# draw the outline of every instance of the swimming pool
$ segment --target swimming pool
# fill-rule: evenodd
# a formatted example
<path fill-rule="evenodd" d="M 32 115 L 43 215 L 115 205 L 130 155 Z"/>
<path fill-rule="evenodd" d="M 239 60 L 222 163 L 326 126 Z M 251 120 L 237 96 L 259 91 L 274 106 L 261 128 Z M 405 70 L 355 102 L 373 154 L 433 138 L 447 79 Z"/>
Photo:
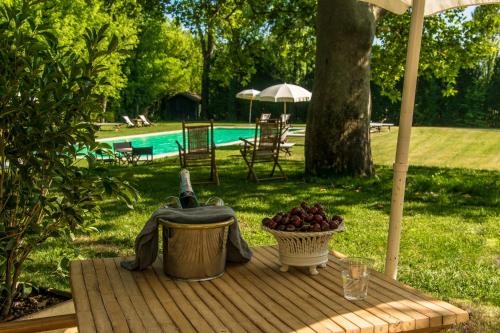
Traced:
<path fill-rule="evenodd" d="M 112 146 L 113 143 L 128 141 L 131 142 L 133 147 L 146 147 L 153 146 L 153 154 L 157 157 L 172 155 L 178 152 L 176 140 L 182 144 L 183 138 L 182 131 L 176 131 L 174 132 L 154 133 L 150 134 L 130 136 L 117 138 L 98 140 Z M 216 127 L 214 130 L 214 140 L 217 146 L 237 142 L 241 138 L 249 139 L 254 137 L 255 128 L 222 128 Z"/>

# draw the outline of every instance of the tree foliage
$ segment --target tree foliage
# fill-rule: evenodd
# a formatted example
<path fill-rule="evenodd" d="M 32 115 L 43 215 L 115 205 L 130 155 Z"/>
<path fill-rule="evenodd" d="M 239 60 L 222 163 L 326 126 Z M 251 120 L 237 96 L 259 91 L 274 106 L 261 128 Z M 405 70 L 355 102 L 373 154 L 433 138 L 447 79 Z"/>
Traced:
<path fill-rule="evenodd" d="M 89 1 L 83 0 L 52 0 L 42 2 L 39 6 L 41 14 L 39 20 L 51 27 L 60 45 L 69 47 L 83 57 L 87 47 L 84 41 L 80 38 L 81 32 L 87 28 L 96 29 L 104 24 L 109 25 L 104 39 L 100 46 L 102 51 L 112 42 L 120 46 L 120 52 L 115 52 L 103 58 L 101 62 L 107 69 L 106 73 L 99 74 L 99 78 L 106 76 L 106 80 L 110 84 L 96 86 L 96 94 L 118 99 L 120 90 L 127 85 L 127 77 L 122 70 L 122 66 L 139 41 L 138 36 L 139 17 L 142 10 L 135 0 L 106 1 L 102 0 Z"/>
<path fill-rule="evenodd" d="M 122 92 L 123 103 L 126 110 L 143 111 L 156 105 L 162 97 L 185 91 L 196 92 L 200 90 L 201 67 L 201 56 L 198 47 L 191 35 L 168 20 L 164 18 L 146 17 L 139 35 L 140 42 L 128 62 L 125 70 L 128 74 L 128 85 Z"/>
<path fill-rule="evenodd" d="M 468 20 L 463 9 L 448 10 L 442 13 L 425 18 L 419 69 L 419 77 L 427 79 L 438 79 L 442 85 L 442 95 L 446 97 L 455 95 L 457 91 L 456 86 L 458 77 L 461 71 L 474 68 L 490 62 L 495 59 L 498 53 L 499 19 L 498 6 L 485 6 L 476 8 L 472 19 Z M 401 99 L 400 83 L 403 79 L 410 24 L 410 13 L 399 15 L 388 13 L 378 22 L 376 35 L 379 41 L 374 47 L 372 62 L 372 79 L 380 88 L 381 94 L 388 97 L 395 102 Z"/>
<path fill-rule="evenodd" d="M 495 69 L 499 62 L 500 14 L 500 6 L 480 6 L 475 9 L 470 19 L 458 10 L 426 18 L 419 75 L 414 121 L 415 125 L 434 125 L 488 127 L 498 127 L 499 110 L 491 98 L 498 75 Z M 374 119 L 387 119 L 394 122 L 398 121 L 404 61 L 406 48 L 404 41 L 408 32 L 402 30 L 408 23 L 409 18 L 390 15 L 385 17 L 378 29 L 381 38 L 389 37 L 388 42 L 384 44 L 380 43 L 374 47 L 372 78 L 374 94 L 373 115 Z M 447 32 L 447 20 L 455 22 Z"/>
<path fill-rule="evenodd" d="M 215 53 L 218 45 L 223 42 L 222 38 L 227 30 L 230 30 L 238 20 L 234 17 L 239 16 L 245 3 L 245 0 L 225 0 L 221 1 L 211 0 L 169 0 L 168 10 L 172 15 L 196 36 L 201 50 L 203 64 L 201 82 L 202 110 L 203 115 L 207 117 L 212 117 L 208 107 L 210 100 L 210 77 Z"/>
<path fill-rule="evenodd" d="M 41 14 L 35 1 L 23 1 L 0 6 L 0 275 L 1 282 L 0 305 L 0 317 L 5 318 L 9 313 L 13 298 L 17 292 L 17 283 L 23 267 L 32 250 L 51 237 L 72 236 L 76 230 L 85 231 L 91 230 L 97 203 L 106 195 L 115 195 L 130 205 L 136 197 L 136 192 L 129 184 L 105 175 L 102 169 L 96 168 L 92 150 L 107 148 L 95 142 L 95 129 L 91 122 L 91 117 L 98 109 L 99 98 L 97 87 L 106 85 L 107 61 L 118 49 L 114 37 L 107 43 L 109 25 L 104 25 L 98 29 L 87 29 L 75 39 L 84 44 L 86 49 L 77 50 L 60 43 L 51 26 L 39 20 Z M 80 162 L 81 158 L 87 159 L 87 166 Z"/>

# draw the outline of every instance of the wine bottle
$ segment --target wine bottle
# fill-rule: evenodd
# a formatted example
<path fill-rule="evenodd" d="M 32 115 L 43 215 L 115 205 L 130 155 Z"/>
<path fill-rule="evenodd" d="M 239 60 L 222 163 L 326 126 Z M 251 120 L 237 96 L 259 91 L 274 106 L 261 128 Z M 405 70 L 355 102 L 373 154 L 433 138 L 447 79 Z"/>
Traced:
<path fill-rule="evenodd" d="M 192 208 L 200 206 L 200 205 L 191 185 L 189 171 L 186 169 L 182 169 L 180 172 L 180 191 L 179 198 L 182 208 Z"/>

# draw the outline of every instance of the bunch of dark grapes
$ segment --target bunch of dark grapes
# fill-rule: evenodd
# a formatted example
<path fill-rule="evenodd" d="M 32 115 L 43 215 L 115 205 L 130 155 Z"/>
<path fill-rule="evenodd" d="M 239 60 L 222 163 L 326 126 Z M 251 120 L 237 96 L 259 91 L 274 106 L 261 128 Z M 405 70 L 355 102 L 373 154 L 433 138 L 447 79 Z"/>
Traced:
<path fill-rule="evenodd" d="M 317 203 L 311 206 L 309 206 L 306 202 L 302 202 L 299 207 L 292 208 L 288 213 L 281 212 L 276 214 L 274 217 L 270 218 L 267 217 L 262 220 L 262 223 L 265 227 L 276 230 L 283 231 L 317 232 L 337 229 L 343 221 L 343 217 L 336 215 L 329 219 L 328 219 L 323 207 L 321 204 Z"/>

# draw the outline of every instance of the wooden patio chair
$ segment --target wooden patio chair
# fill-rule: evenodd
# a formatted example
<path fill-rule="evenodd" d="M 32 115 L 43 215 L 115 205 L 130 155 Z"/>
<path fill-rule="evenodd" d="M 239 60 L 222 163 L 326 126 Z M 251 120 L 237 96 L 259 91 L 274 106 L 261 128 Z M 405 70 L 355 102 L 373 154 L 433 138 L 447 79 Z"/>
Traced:
<path fill-rule="evenodd" d="M 280 179 L 288 179 L 279 162 L 281 147 L 281 136 L 283 124 L 280 120 L 265 122 L 257 121 L 255 130 L 255 134 L 253 143 L 246 139 L 240 138 L 243 144 L 240 148 L 240 152 L 244 160 L 248 167 L 247 179 L 253 179 L 256 183 L 261 180 Z M 266 178 L 259 178 L 254 168 L 258 163 L 272 163 L 273 165 L 270 175 Z M 274 174 L 277 166 L 282 176 L 275 177 Z"/>
<path fill-rule="evenodd" d="M 189 124 L 185 122 L 182 123 L 183 139 L 183 144 L 181 144 L 177 141 L 181 169 L 202 166 L 210 166 L 210 183 L 220 184 L 219 177 L 217 169 L 215 153 L 216 148 L 214 138 L 213 120 L 210 120 L 209 124 L 191 123 Z M 199 184 L 201 182 L 192 182 Z"/>

